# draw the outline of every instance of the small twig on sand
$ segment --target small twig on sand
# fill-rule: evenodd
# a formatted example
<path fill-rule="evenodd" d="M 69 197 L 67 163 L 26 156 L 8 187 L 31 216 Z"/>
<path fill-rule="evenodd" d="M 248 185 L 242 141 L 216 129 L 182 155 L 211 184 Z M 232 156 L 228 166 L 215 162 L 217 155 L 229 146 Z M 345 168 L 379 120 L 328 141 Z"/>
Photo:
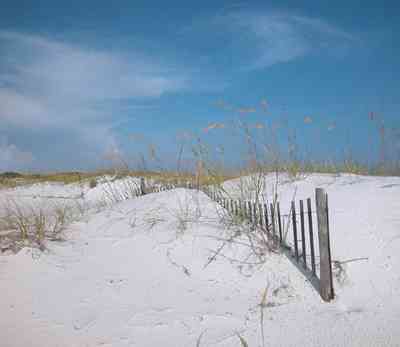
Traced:
<path fill-rule="evenodd" d="M 359 258 L 355 258 L 347 260 L 342 261 L 336 260 L 333 261 L 341 264 L 342 264 L 358 261 L 369 260 L 369 258 L 367 257 L 361 257 Z"/>

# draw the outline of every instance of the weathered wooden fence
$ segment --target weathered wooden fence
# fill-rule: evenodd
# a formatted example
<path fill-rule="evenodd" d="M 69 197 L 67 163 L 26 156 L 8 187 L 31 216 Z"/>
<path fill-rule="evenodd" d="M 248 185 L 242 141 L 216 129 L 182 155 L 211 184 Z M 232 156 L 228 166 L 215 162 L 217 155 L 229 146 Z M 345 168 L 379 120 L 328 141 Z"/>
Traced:
<path fill-rule="evenodd" d="M 221 191 L 207 187 L 202 187 L 201 190 L 231 213 L 242 216 L 272 239 L 293 264 L 305 275 L 320 294 L 324 301 L 331 301 L 334 297 L 329 226 L 328 194 L 321 188 L 315 188 L 315 203 L 316 209 L 312 211 L 312 198 L 306 199 L 306 208 L 303 200 L 299 200 L 296 208 L 296 202 L 292 201 L 288 214 L 281 214 L 281 204 L 277 201 L 270 203 L 227 198 Z M 199 187 L 191 182 L 178 184 L 160 184 L 146 187 L 142 178 L 137 195 L 143 195 L 147 193 L 163 191 L 179 187 L 193 188 L 198 189 Z M 317 233 L 313 232 L 317 225 Z M 315 223 L 315 214 L 317 218 Z"/>
<path fill-rule="evenodd" d="M 334 297 L 329 227 L 328 195 L 322 188 L 316 188 L 315 201 L 316 210 L 312 211 L 312 201 L 310 197 L 306 201 L 306 208 L 303 200 L 299 200 L 297 210 L 295 201 L 291 202 L 289 214 L 282 214 L 280 203 L 276 201 L 272 203 L 237 200 L 225 197 L 220 191 L 206 188 L 202 190 L 212 199 L 216 201 L 231 213 L 242 216 L 276 242 L 282 251 L 290 260 L 310 281 L 320 294 L 324 301 L 331 301 Z M 316 213 L 317 219 L 317 233 L 315 233 L 315 222 L 313 217 Z"/>

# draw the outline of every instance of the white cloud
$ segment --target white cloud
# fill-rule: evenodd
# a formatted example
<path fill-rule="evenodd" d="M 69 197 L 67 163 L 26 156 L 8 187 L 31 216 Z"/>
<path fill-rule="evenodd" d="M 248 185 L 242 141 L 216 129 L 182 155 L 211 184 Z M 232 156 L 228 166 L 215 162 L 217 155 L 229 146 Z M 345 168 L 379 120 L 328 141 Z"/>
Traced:
<path fill-rule="evenodd" d="M 14 134 L 20 130 L 32 134 L 32 143 L 40 142 L 39 137 L 53 135 L 56 146 L 62 146 L 61 141 L 68 141 L 75 144 L 75 148 L 71 148 L 71 152 L 87 150 L 93 153 L 96 147 L 100 155 L 109 148 L 111 143 L 115 146 L 115 135 L 112 130 L 113 124 L 123 121 L 126 114 L 127 105 L 133 109 L 134 105 L 149 100 L 154 100 L 167 93 L 176 92 L 187 88 L 185 73 L 171 68 L 151 58 L 135 52 L 112 52 L 95 50 L 42 37 L 11 32 L 0 31 L 0 45 L 2 53 L 0 57 L 0 130 L 2 135 L 7 135 L 7 128 L 13 129 Z M 11 156 L 18 157 L 22 154 L 14 145 L 2 146 L 2 160 L 7 163 L 12 163 Z M 64 147 L 70 146 L 65 142 Z M 51 150 L 52 146 L 44 149 Z M 40 167 L 47 167 L 45 163 Z"/>
<path fill-rule="evenodd" d="M 185 88 L 185 78 L 174 71 L 167 69 L 148 58 L 133 53 L 124 55 L 87 49 L 35 36 L 6 32 L 0 32 L 0 45 L 4 46 L 5 55 L 0 61 L 0 116 L 3 120 L 19 126 L 23 125 L 36 127 L 60 125 L 71 125 L 75 121 L 90 121 L 102 119 L 106 116 L 95 107 L 97 102 L 110 102 L 122 99 L 153 98 Z"/>
<path fill-rule="evenodd" d="M 25 169 L 30 164 L 31 164 L 34 159 L 32 153 L 23 151 L 19 149 L 15 144 L 9 144 L 4 138 L 0 140 L 0 171 L 14 170 Z"/>
<path fill-rule="evenodd" d="M 12 124 L 23 127 L 33 127 L 31 126 L 40 127 L 46 125 L 52 119 L 47 119 L 50 115 L 46 106 L 42 104 L 42 100 L 34 98 L 33 96 L 25 95 L 16 91 L 11 88 L 6 88 L 0 88 L 0 120 L 4 123 Z"/>

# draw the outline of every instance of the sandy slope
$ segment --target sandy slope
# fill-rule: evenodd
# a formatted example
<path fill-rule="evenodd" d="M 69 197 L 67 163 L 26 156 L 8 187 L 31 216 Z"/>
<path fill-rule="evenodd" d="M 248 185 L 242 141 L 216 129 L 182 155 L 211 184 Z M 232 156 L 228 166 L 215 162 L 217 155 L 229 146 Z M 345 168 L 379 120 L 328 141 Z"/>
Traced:
<path fill-rule="evenodd" d="M 46 200 L 81 200 L 91 205 L 95 205 L 96 203 L 114 198 L 122 198 L 118 200 L 124 200 L 123 194 L 126 192 L 130 193 L 134 188 L 138 188 L 140 183 L 140 179 L 133 177 L 127 177 L 120 179 L 115 179 L 115 176 L 106 175 L 97 178 L 97 186 L 93 188 L 89 188 L 89 181 L 84 181 L 81 183 L 66 184 L 50 182 L 32 184 L 25 186 L 19 186 L 15 188 L 4 189 L 0 190 L 0 202 L 5 199 L 12 199 L 38 202 L 36 199 L 39 199 L 41 203 Z"/>
<path fill-rule="evenodd" d="M 262 346 L 259 304 L 263 291 L 268 284 L 267 306 L 264 310 L 264 324 L 265 346 L 400 346 L 400 334 L 397 329 L 400 319 L 400 257 L 398 253 L 400 238 L 400 179 L 345 176 L 314 175 L 298 182 L 281 181 L 280 188 L 282 208 L 287 207 L 297 185 L 297 199 L 312 196 L 315 185 L 326 187 L 330 197 L 333 258 L 342 261 L 362 257 L 369 259 L 343 264 L 347 275 L 334 285 L 338 296 L 332 304 L 323 303 L 313 288 L 285 257 L 274 254 L 268 255 L 266 263 L 260 267 L 238 264 L 221 257 L 205 268 L 211 252 L 220 245 L 215 238 L 224 235 L 225 226 L 221 224 L 218 207 L 202 193 L 181 189 L 149 195 L 117 204 L 112 209 L 92 216 L 88 221 L 73 224 L 68 242 L 51 244 L 49 255 L 24 250 L 15 256 L 0 256 L 0 337 L 2 346 L 193 346 L 202 332 L 201 346 L 241 346 L 235 332 L 240 333 L 251 346 Z M 233 259 L 240 259 L 247 250 L 236 244 L 223 253 Z M 233 191 L 238 182 L 229 182 L 226 187 Z"/>

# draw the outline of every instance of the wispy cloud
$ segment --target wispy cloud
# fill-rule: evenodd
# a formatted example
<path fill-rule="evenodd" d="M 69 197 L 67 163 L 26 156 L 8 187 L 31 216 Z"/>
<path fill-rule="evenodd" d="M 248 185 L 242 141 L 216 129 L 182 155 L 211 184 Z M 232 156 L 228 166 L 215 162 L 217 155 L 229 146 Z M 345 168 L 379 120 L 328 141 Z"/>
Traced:
<path fill-rule="evenodd" d="M 107 142 L 115 146 L 112 129 L 114 123 L 122 122 L 123 116 L 120 111 L 137 104 L 140 106 L 143 101 L 155 99 L 167 93 L 176 92 L 187 88 L 185 74 L 138 52 L 112 52 L 100 51 L 42 37 L 12 32 L 0 32 L 0 46 L 4 53 L 0 58 L 0 111 L 1 129 L 4 133 L 8 127 L 32 130 L 36 136 L 40 136 L 40 132 L 53 133 L 55 140 L 60 131 L 69 133 L 69 137 L 74 137 L 73 142 L 87 143 L 90 138 L 91 146 L 105 147 Z M 18 152 L 10 146 L 4 153 L 10 155 Z"/>
<path fill-rule="evenodd" d="M 6 32 L 0 32 L 0 42 L 6 53 L 0 61 L 0 104 L 2 117 L 9 122 L 14 122 L 18 125 L 41 126 L 60 124 L 71 124 L 72 120 L 96 119 L 104 117 L 95 106 L 100 102 L 113 102 L 123 99 L 133 99 L 158 97 L 165 93 L 180 90 L 185 87 L 185 79 L 175 71 L 171 72 L 147 58 L 133 53 L 124 55 L 87 49 L 35 36 Z"/>
<path fill-rule="evenodd" d="M 325 54 L 330 53 L 339 49 L 345 44 L 349 43 L 355 40 L 353 36 L 338 28 L 320 19 L 311 18 L 302 16 L 283 14 L 250 14 L 238 19 L 240 26 L 250 31 L 256 38 L 259 55 L 251 66 L 255 68 L 260 68 L 283 62 L 288 62 L 311 53 L 323 49 Z"/>
<path fill-rule="evenodd" d="M 312 53 L 321 52 L 334 55 L 357 42 L 357 38 L 344 30 L 319 18 L 309 17 L 286 12 L 270 11 L 252 11 L 238 8 L 207 18 L 203 18 L 196 21 L 190 26 L 186 28 L 184 32 L 195 36 L 208 33 L 211 40 L 207 42 L 211 55 L 216 55 L 218 51 L 223 52 L 234 62 L 233 68 L 240 66 L 244 70 L 264 68 L 279 63 L 289 62 Z M 211 49 L 219 46 L 219 50 Z M 213 38 L 218 42 L 213 43 Z M 211 32 L 216 33 L 211 36 Z"/>

